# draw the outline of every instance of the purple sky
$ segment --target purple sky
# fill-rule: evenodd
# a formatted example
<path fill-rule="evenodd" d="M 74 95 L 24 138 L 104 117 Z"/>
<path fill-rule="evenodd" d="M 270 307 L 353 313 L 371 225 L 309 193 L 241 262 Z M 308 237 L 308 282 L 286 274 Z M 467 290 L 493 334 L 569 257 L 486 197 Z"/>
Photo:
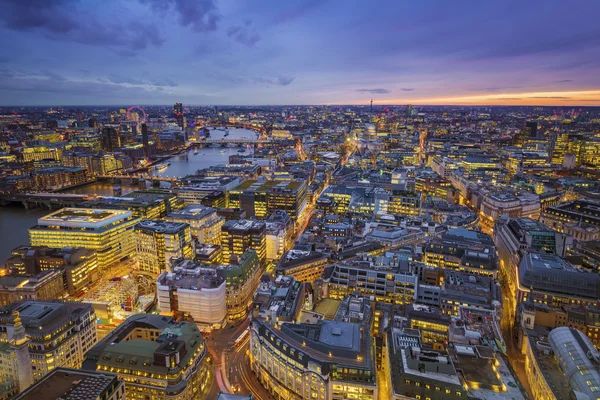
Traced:
<path fill-rule="evenodd" d="M 187 104 L 290 104 L 367 103 L 373 97 L 376 103 L 438 103 L 449 102 L 482 103 L 508 103 L 515 102 L 600 105 L 600 29 L 598 23 L 600 2 L 595 0 L 409 1 L 307 0 L 0 0 L 0 105 L 169 104 L 179 100 Z"/>

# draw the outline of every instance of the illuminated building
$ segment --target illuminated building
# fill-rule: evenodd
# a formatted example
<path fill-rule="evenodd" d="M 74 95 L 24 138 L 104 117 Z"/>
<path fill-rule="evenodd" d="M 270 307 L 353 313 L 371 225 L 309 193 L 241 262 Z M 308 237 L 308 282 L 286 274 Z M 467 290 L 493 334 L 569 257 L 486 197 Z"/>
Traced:
<path fill-rule="evenodd" d="M 235 255 L 242 255 L 246 250 L 251 249 L 255 250 L 260 261 L 262 264 L 266 259 L 266 222 L 262 221 L 242 219 L 244 220 L 228 220 L 221 228 L 221 243 L 223 255 L 222 259 L 224 263 L 228 263 L 231 257 Z"/>
<path fill-rule="evenodd" d="M 26 336 L 25 329 L 22 324 L 17 311 L 12 314 L 13 320 L 13 331 L 11 339 L 7 333 L 0 334 L 0 381 L 9 388 L 9 392 L 8 397 L 26 389 L 33 383 L 33 378 L 31 358 L 28 348 L 30 341 Z"/>
<path fill-rule="evenodd" d="M 135 239 L 137 247 L 137 255 L 140 270 L 146 272 L 153 274 L 159 274 L 166 270 L 171 271 L 171 260 L 180 258 L 189 259 L 193 258 L 193 251 L 191 232 L 190 226 L 185 223 L 149 220 L 143 220 L 135 226 Z"/>
<path fill-rule="evenodd" d="M 597 393 L 600 386 L 600 374 L 597 366 L 600 359 L 598 351 L 584 334 L 576 329 L 569 327 L 559 327 L 547 333 L 540 333 L 531 328 L 527 329 L 528 338 L 525 342 L 526 348 L 525 368 L 526 376 L 530 384 L 534 400 L 558 399 L 565 399 L 574 397 L 594 399 L 598 397 Z"/>
<path fill-rule="evenodd" d="M 529 253 L 523 257 L 518 269 L 516 293 L 517 303 L 525 301 L 531 296 L 535 302 L 557 306 L 564 304 L 595 304 L 600 296 L 600 276 L 594 273 L 589 273 L 577 268 L 556 255 Z"/>
<path fill-rule="evenodd" d="M 284 210 L 293 220 L 297 219 L 302 212 L 306 205 L 306 195 L 307 183 L 303 180 L 285 180 L 281 181 L 277 180 L 263 181 L 248 180 L 230 191 L 229 193 L 228 207 L 245 209 L 247 217 L 255 217 L 260 218 L 267 217 L 277 210 Z"/>
<path fill-rule="evenodd" d="M 252 313 L 253 318 L 265 321 L 272 325 L 279 326 L 287 322 L 297 322 L 301 318 L 301 314 L 307 303 L 312 303 L 312 295 L 309 289 L 309 284 L 302 283 L 289 276 L 278 275 L 273 281 L 268 274 L 262 276 L 254 298 Z"/>
<path fill-rule="evenodd" d="M 221 228 L 225 221 L 223 217 L 219 216 L 214 208 L 208 207 L 198 204 L 189 204 L 182 209 L 174 211 L 168 214 L 165 220 L 169 221 L 189 224 L 192 236 L 199 242 L 203 244 L 221 244 Z"/>
<path fill-rule="evenodd" d="M 176 120 L 179 127 L 184 128 L 184 115 L 183 106 L 181 102 L 174 103 L 173 112 Z"/>
<path fill-rule="evenodd" d="M 19 275 L 17 276 L 6 276 L 0 277 L 0 306 L 20 301 L 24 299 L 39 300 L 55 300 L 65 295 L 65 288 L 62 271 L 56 270 L 46 270 L 34 275 L 26 276 Z"/>
<path fill-rule="evenodd" d="M 21 155 L 23 162 L 39 161 L 46 159 L 52 159 L 60 161 L 62 157 L 61 149 L 53 147 L 41 146 L 35 146 L 33 147 L 24 147 L 22 150 Z"/>
<path fill-rule="evenodd" d="M 565 225 L 570 224 L 585 223 L 593 226 L 600 227 L 600 216 L 598 213 L 598 207 L 600 207 L 600 202 L 587 199 L 579 199 L 549 207 L 540 215 L 540 222 L 559 232 L 565 232 Z"/>
<path fill-rule="evenodd" d="M 275 221 L 266 221 L 266 260 L 272 260 L 279 259 L 286 249 L 287 244 L 286 237 L 286 231 L 285 226 L 283 223 Z"/>
<path fill-rule="evenodd" d="M 277 274 L 289 276 L 301 282 L 313 282 L 322 277 L 325 266 L 329 263 L 328 257 L 324 254 L 318 252 L 298 250 L 292 249 L 279 259 L 276 269 Z"/>
<path fill-rule="evenodd" d="M 355 398 L 366 400 L 377 400 L 377 394 L 373 339 L 369 333 L 369 328 L 355 323 L 332 321 L 322 321 L 317 324 L 297 324 L 285 323 L 281 325 L 280 329 L 276 329 L 259 320 L 253 320 L 251 324 L 250 337 L 250 360 L 252 369 L 258 374 L 259 380 L 273 396 L 292 399 L 299 398 L 307 399 L 311 398 L 328 400 L 333 399 Z"/>
<path fill-rule="evenodd" d="M 563 164 L 565 155 L 568 151 L 569 135 L 567 132 L 553 132 L 550 148 L 550 158 L 552 164 L 561 165 Z"/>
<path fill-rule="evenodd" d="M 448 231 L 440 237 L 434 237 L 425 245 L 423 257 L 424 264 L 437 268 L 449 269 L 462 271 L 474 274 L 480 274 L 495 277 L 497 272 L 497 261 L 494 243 L 491 237 L 482 233 L 461 228 L 457 228 Z"/>
<path fill-rule="evenodd" d="M 97 342 L 96 318 L 91 305 L 83 303 L 48 301 L 37 301 L 29 300 L 19 303 L 15 303 L 0 308 L 0 329 L 10 342 L 18 334 L 20 321 L 15 320 L 15 315 L 21 320 L 25 330 L 25 334 L 29 341 L 29 350 L 34 380 L 38 380 L 57 367 L 81 368 L 85 353 Z"/>
<path fill-rule="evenodd" d="M 97 278 L 97 272 L 98 262 L 96 253 L 91 250 L 70 247 L 61 249 L 56 249 L 45 247 L 20 246 L 12 250 L 12 256 L 5 261 L 5 265 L 15 273 L 21 275 L 30 275 L 45 271 L 58 269 L 63 273 L 63 277 L 67 290 L 70 295 L 75 295 Z M 45 299 L 54 299 L 55 297 Z"/>
<path fill-rule="evenodd" d="M 499 160 L 495 157 L 487 157 L 467 156 L 462 160 L 457 163 L 459 167 L 463 167 L 466 171 L 468 175 L 479 169 L 494 169 L 499 167 Z"/>
<path fill-rule="evenodd" d="M 207 348 L 200 332 L 194 323 L 186 322 L 175 323 L 170 317 L 148 314 L 138 314 L 127 319 L 88 352 L 84 364 L 84 370 L 114 373 L 125 382 L 125 395 L 128 400 L 156 398 L 178 400 L 191 400 L 205 397 L 211 386 L 210 371 Z"/>
<path fill-rule="evenodd" d="M 424 238 L 424 232 L 419 229 L 418 230 L 412 229 L 410 231 L 404 228 L 385 226 L 379 226 L 375 228 L 367 235 L 368 239 L 387 247 L 398 247 L 403 245 L 407 245 L 419 242 Z"/>
<path fill-rule="evenodd" d="M 317 399 L 328 400 L 353 398 L 367 400 L 376 400 L 377 396 L 374 340 L 370 335 L 369 328 L 360 324 L 335 321 L 321 321 L 317 324 L 303 324 L 284 323 L 277 329 L 258 319 L 253 319 L 251 323 L 250 336 L 250 359 L 251 367 L 264 387 L 275 397 L 285 399 Z"/>
<path fill-rule="evenodd" d="M 134 217 L 130 211 L 76 208 L 65 208 L 38 219 L 38 224 L 29 229 L 30 246 L 45 246 L 54 248 L 73 247 L 78 247 L 96 251 L 98 259 L 98 269 L 103 271 L 120 261 L 135 255 L 136 247 L 134 236 L 134 225 L 140 221 Z"/>
<path fill-rule="evenodd" d="M 173 272 L 163 272 L 156 281 L 157 289 L 158 310 L 163 314 L 172 315 L 170 314 L 189 316 L 198 325 L 207 329 L 223 327 L 227 315 L 226 300 L 226 282 L 215 270 L 189 260 L 183 260 L 173 266 Z"/>
<path fill-rule="evenodd" d="M 451 344 L 447 351 L 437 351 L 424 348 L 421 342 L 418 330 L 394 328 L 387 333 L 384 348 L 386 354 L 383 368 L 386 379 L 389 383 L 389 398 L 393 400 L 406 399 L 459 399 L 463 398 L 490 399 L 525 399 L 518 386 L 516 378 L 512 375 L 507 362 L 490 347 L 481 345 L 474 345 Z"/>
<path fill-rule="evenodd" d="M 226 295 L 227 317 L 228 321 L 234 323 L 240 322 L 246 318 L 252 302 L 254 294 L 258 286 L 263 270 L 262 266 L 255 250 L 247 250 L 243 254 L 236 258 L 234 257 L 229 265 L 225 264 L 217 267 L 217 272 L 226 282 Z"/>
<path fill-rule="evenodd" d="M 42 379 L 15 398 L 15 400 L 65 399 L 66 400 L 126 400 L 125 393 L 125 387 L 123 381 L 114 374 L 79 370 L 59 367 L 49 373 Z"/>
<path fill-rule="evenodd" d="M 220 245 L 196 243 L 195 246 L 195 255 L 194 260 L 200 263 L 209 265 L 222 263 L 222 250 Z"/>
<path fill-rule="evenodd" d="M 165 217 L 171 211 L 181 207 L 184 203 L 178 198 L 175 193 L 149 190 L 142 190 L 128 193 L 126 195 L 118 197 L 99 197 L 82 203 L 80 207 L 87 208 L 124 210 L 131 211 L 134 217 L 153 219 L 160 219 Z"/>
<path fill-rule="evenodd" d="M 517 195 L 507 192 L 484 193 L 480 208 L 480 223 L 483 233 L 492 234 L 494 225 L 502 215 L 507 215 L 512 218 L 525 217 L 536 220 L 539 218 L 541 209 L 540 197 L 534 193 L 524 192 Z"/>
<path fill-rule="evenodd" d="M 51 167 L 45 168 L 37 169 L 32 172 L 33 183 L 35 188 L 40 191 L 60 189 L 69 186 L 82 184 L 87 182 L 88 178 L 86 170 L 78 167 Z"/>
<path fill-rule="evenodd" d="M 600 170 L 600 139 L 596 138 L 591 140 L 591 138 L 584 141 L 582 145 L 581 152 L 581 163 L 583 167 L 588 168 L 594 170 Z"/>
<path fill-rule="evenodd" d="M 193 183 L 188 184 L 177 188 L 177 196 L 184 201 L 186 205 L 197 204 L 204 204 L 204 200 L 211 195 L 218 192 L 223 193 L 227 193 L 234 188 L 240 185 L 242 181 L 242 177 L 232 176 L 210 176 L 199 179 L 194 179 Z M 219 207 L 227 207 L 227 198 L 225 195 L 223 204 L 215 205 Z"/>
<path fill-rule="evenodd" d="M 573 243 L 572 237 L 554 231 L 541 223 L 528 218 L 510 219 L 504 216 L 494 227 L 494 241 L 499 257 L 500 272 L 502 280 L 506 283 L 510 291 L 510 303 L 504 306 L 506 312 L 514 313 L 517 304 L 513 304 L 517 297 L 518 275 L 518 269 L 524 255 L 530 252 L 536 252 L 554 254 L 564 257 Z"/>
<path fill-rule="evenodd" d="M 463 272 L 447 270 L 439 271 L 439 275 L 435 275 L 438 281 L 433 284 L 419 283 L 416 301 L 416 303 L 433 306 L 440 309 L 443 314 L 458 317 L 461 307 L 468 307 L 471 309 L 494 310 L 499 311 L 501 296 L 500 286 L 491 277 L 479 275 L 474 275 Z M 506 309 L 502 307 L 502 312 Z M 507 307 L 505 303 L 503 306 Z"/>
<path fill-rule="evenodd" d="M 366 258 L 365 259 L 348 262 L 343 264 L 339 263 L 325 269 L 323 276 L 323 297 L 340 300 L 355 292 L 367 297 L 373 297 L 375 301 L 398 305 L 411 303 L 415 298 L 418 281 L 418 275 L 412 271 L 408 261 L 404 260 L 392 259 L 389 265 L 376 265 L 374 259 Z"/>

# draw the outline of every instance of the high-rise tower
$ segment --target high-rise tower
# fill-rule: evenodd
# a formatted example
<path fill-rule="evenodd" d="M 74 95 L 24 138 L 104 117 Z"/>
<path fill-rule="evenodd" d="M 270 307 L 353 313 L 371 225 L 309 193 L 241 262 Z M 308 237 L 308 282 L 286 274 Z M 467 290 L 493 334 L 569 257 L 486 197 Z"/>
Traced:
<path fill-rule="evenodd" d="M 182 128 L 184 127 L 184 122 L 183 124 L 184 118 L 183 107 L 181 102 L 178 102 L 174 104 L 174 109 L 173 107 L 175 118 L 177 121 L 178 126 Z"/>

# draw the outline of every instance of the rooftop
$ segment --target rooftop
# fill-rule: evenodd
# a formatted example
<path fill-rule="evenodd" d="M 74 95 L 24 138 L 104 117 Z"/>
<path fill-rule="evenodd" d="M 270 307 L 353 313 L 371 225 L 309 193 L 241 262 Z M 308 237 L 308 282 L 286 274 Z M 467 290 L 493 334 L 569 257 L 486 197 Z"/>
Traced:
<path fill-rule="evenodd" d="M 142 230 L 151 231 L 156 233 L 160 233 L 175 234 L 182 231 L 190 225 L 185 223 L 175 222 L 160 220 L 143 220 L 136 225 L 135 230 Z"/>
<path fill-rule="evenodd" d="M 176 219 L 190 219 L 199 220 L 205 218 L 210 215 L 217 212 L 214 208 L 209 207 L 199 204 L 190 204 L 181 209 L 172 212 L 168 214 L 167 218 Z"/>
<path fill-rule="evenodd" d="M 129 211 L 120 210 L 98 209 L 73 208 L 64 208 L 38 219 L 38 226 L 46 227 L 51 226 L 84 228 L 99 229 L 121 222 L 131 217 L 133 212 Z"/>
<path fill-rule="evenodd" d="M 160 285 L 175 287 L 178 289 L 195 290 L 201 291 L 203 289 L 213 289 L 222 285 L 225 281 L 222 277 L 218 275 L 214 269 L 201 267 L 201 265 L 190 260 L 185 260 L 175 266 L 172 273 L 164 272 L 158 277 L 157 282 Z"/>
<path fill-rule="evenodd" d="M 59 367 L 45 376 L 39 381 L 17 396 L 16 399 L 23 400 L 43 400 L 47 399 L 76 400 L 89 400 L 99 398 L 105 393 L 111 393 L 115 388 L 110 388 L 118 382 L 116 375 L 110 373 L 86 372 L 79 370 Z"/>

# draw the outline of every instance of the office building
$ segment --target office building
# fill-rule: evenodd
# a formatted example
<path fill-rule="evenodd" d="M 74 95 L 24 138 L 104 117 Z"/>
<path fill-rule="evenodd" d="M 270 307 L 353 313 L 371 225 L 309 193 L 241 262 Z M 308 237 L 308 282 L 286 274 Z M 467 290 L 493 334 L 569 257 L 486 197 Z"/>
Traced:
<path fill-rule="evenodd" d="M 27 337 L 18 312 L 14 312 L 12 316 L 13 320 L 13 332 L 10 339 L 5 332 L 0 333 L 0 380 L 5 386 L 5 394 L 9 397 L 26 389 L 34 382 L 33 378 L 31 358 L 28 347 L 30 342 Z"/>
<path fill-rule="evenodd" d="M 306 193 L 307 183 L 303 180 L 271 180 L 267 181 L 247 180 L 235 188 L 229 191 L 228 207 L 233 208 L 240 208 L 246 211 L 246 216 L 251 217 L 263 218 L 267 217 L 277 210 L 284 210 L 294 221 L 298 218 L 306 206 Z"/>
<path fill-rule="evenodd" d="M 374 352 L 374 343 L 368 327 L 355 323 L 323 320 L 316 324 L 300 323 L 285 323 L 276 328 L 258 319 L 253 319 L 251 323 L 250 336 L 250 362 L 252 370 L 257 374 L 258 379 L 271 395 L 277 398 L 319 399 L 326 400 L 354 398 L 366 400 L 377 400 L 376 370 Z"/>
<path fill-rule="evenodd" d="M 248 249 L 255 250 L 260 261 L 262 264 L 266 259 L 266 222 L 254 220 L 243 219 L 241 220 L 230 220 L 221 226 L 221 243 L 223 256 L 222 259 L 224 263 L 228 263 L 232 256 L 241 255 Z"/>
<path fill-rule="evenodd" d="M 173 272 L 163 272 L 156 281 L 157 289 L 158 310 L 163 314 L 188 317 L 198 325 L 208 330 L 222 328 L 226 320 L 227 313 L 226 302 L 226 280 L 213 269 L 190 260 L 182 260 L 174 265 Z"/>
<path fill-rule="evenodd" d="M 180 128 L 184 128 L 184 115 L 183 106 L 181 102 L 178 102 L 174 104 L 173 111 L 177 124 Z"/>
<path fill-rule="evenodd" d="M 480 225 L 483 232 L 489 234 L 493 233 L 494 224 L 499 220 L 502 215 L 507 215 L 512 218 L 517 218 L 521 217 L 535 220 L 539 219 L 541 208 L 540 196 L 532 193 L 526 192 L 516 195 L 510 192 L 495 192 L 491 193 L 483 194 L 483 199 L 481 200 L 480 213 Z"/>
<path fill-rule="evenodd" d="M 600 356 L 597 350 L 586 336 L 576 329 L 568 327 L 560 327 L 547 332 L 541 332 L 534 328 L 527 329 L 528 339 L 525 344 L 526 348 L 525 370 L 527 379 L 530 384 L 534 400 L 559 399 L 575 398 L 580 399 L 591 399 L 598 398 L 598 387 L 600 387 L 600 374 L 598 368 Z"/>
<path fill-rule="evenodd" d="M 279 259 L 286 249 L 287 244 L 288 244 L 285 226 L 283 223 L 275 221 L 266 221 L 266 260 L 274 260 Z"/>
<path fill-rule="evenodd" d="M 130 399 L 148 399 L 157 398 L 177 400 L 191 400 L 205 397 L 210 389 L 209 373 L 212 368 L 208 362 L 208 351 L 199 329 L 191 322 L 174 322 L 171 317 L 149 314 L 139 314 L 128 318 L 88 352 L 83 366 L 83 370 L 113 373 L 125 382 L 125 398 Z"/>
<path fill-rule="evenodd" d="M 530 295 L 534 302 L 558 306 L 562 304 L 596 304 L 600 296 L 600 276 L 594 273 L 584 272 L 556 255 L 529 253 L 523 257 L 518 269 L 518 276 L 516 292 L 517 303 L 527 300 Z"/>
<path fill-rule="evenodd" d="M 324 298 L 331 298 L 340 300 L 355 292 L 367 297 L 372 297 L 376 301 L 384 303 L 401 305 L 413 302 L 417 293 L 418 276 L 411 266 L 408 261 L 392 258 L 385 260 L 385 264 L 378 264 L 375 257 L 363 257 L 356 260 L 335 264 L 325 269 L 322 279 L 323 283 L 322 289 Z"/>
<path fill-rule="evenodd" d="M 12 250 L 12 256 L 5 261 L 5 267 L 16 274 L 23 275 L 34 275 L 44 271 L 55 270 L 61 270 L 67 291 L 71 295 L 76 295 L 93 281 L 98 278 L 98 259 L 95 251 L 82 248 L 69 247 L 60 249 L 49 248 L 44 246 L 39 247 L 25 246 L 20 246 Z M 48 299 L 54 299 L 58 297 L 45 298 Z"/>
<path fill-rule="evenodd" d="M 600 227 L 600 215 L 597 210 L 600 206 L 600 202 L 588 199 L 579 199 L 549 207 L 540 215 L 540 222 L 559 232 L 565 232 L 566 227 L 571 224 L 585 223 L 596 227 Z"/>
<path fill-rule="evenodd" d="M 2 306 L 23 300 L 23 299 L 32 300 L 53 300 L 64 297 L 66 290 L 62 271 L 52 269 L 48 270 L 42 271 L 34 275 L 17 275 L 0 277 L 0 306 Z"/>
<path fill-rule="evenodd" d="M 81 368 L 85 353 L 97 342 L 96 318 L 91 305 L 85 303 L 38 301 L 27 300 L 23 302 L 10 304 L 0 309 L 0 329 L 10 342 L 19 332 L 19 325 L 21 321 L 25 329 L 25 334 L 29 341 L 29 350 L 34 380 L 38 380 L 54 369 L 60 367 Z"/>
<path fill-rule="evenodd" d="M 506 360 L 494 352 L 492 348 L 480 345 L 451 344 L 447 350 L 432 350 L 422 347 L 418 329 L 394 328 L 387 332 L 384 348 L 385 355 L 383 368 L 386 379 L 389 383 L 389 398 L 394 400 L 407 399 L 459 399 L 463 398 L 482 399 L 525 399 L 518 386 L 516 378 L 512 375 Z"/>
<path fill-rule="evenodd" d="M 16 397 L 15 400 L 36 400 L 53 399 L 76 400 L 126 400 L 125 393 L 125 387 L 123 381 L 114 374 L 103 372 L 103 373 L 66 368 L 59 367 L 49 373 L 43 378 Z"/>
<path fill-rule="evenodd" d="M 328 256 L 320 252 L 292 249 L 284 254 L 279 260 L 276 267 L 277 274 L 290 276 L 301 282 L 313 282 L 322 277 L 325 267 L 329 262 Z"/>
<path fill-rule="evenodd" d="M 227 317 L 229 322 L 236 323 L 242 321 L 246 318 L 251 305 L 254 294 L 258 286 L 263 270 L 259 259 L 255 250 L 246 250 L 242 255 L 231 258 L 231 263 L 217 267 L 217 274 L 226 280 L 226 295 Z"/>
<path fill-rule="evenodd" d="M 448 231 L 440 237 L 434 237 L 425 244 L 423 258 L 424 264 L 438 268 L 459 270 L 473 274 L 479 274 L 491 276 L 496 276 L 498 266 L 494 243 L 490 236 L 482 233 L 461 228 L 457 228 Z"/>
<path fill-rule="evenodd" d="M 85 202 L 80 205 L 84 208 L 125 210 L 131 211 L 134 217 L 153 219 L 159 219 L 164 218 L 167 214 L 173 210 L 183 206 L 183 202 L 177 198 L 175 193 L 147 190 L 145 191 L 135 191 L 119 197 L 99 197 Z"/>
<path fill-rule="evenodd" d="M 78 167 L 53 166 L 55 167 L 39 168 L 31 172 L 34 187 L 40 191 L 45 191 L 61 189 L 71 186 L 84 184 L 89 180 L 87 172 L 85 169 Z"/>
<path fill-rule="evenodd" d="M 204 200 L 217 193 L 221 193 L 223 196 L 223 203 L 215 205 L 214 207 L 227 207 L 227 193 L 242 183 L 243 178 L 239 176 L 204 176 L 206 177 L 192 179 L 192 182 L 177 188 L 177 195 L 184 201 L 186 205 L 195 204 L 203 204 Z"/>
<path fill-rule="evenodd" d="M 291 322 L 299 322 L 301 318 L 301 314 L 306 305 L 312 303 L 312 298 L 308 284 L 299 282 L 290 276 L 279 275 L 273 280 L 267 275 L 262 276 L 254 298 L 252 313 L 252 317 L 256 319 L 260 319 L 273 326 L 280 326 L 284 323 Z"/>
<path fill-rule="evenodd" d="M 190 226 L 185 223 L 147 220 L 143 220 L 135 226 L 135 236 L 137 247 L 137 253 L 140 272 L 141 271 L 157 275 L 166 270 L 171 271 L 171 264 L 173 259 L 190 259 L 194 257 L 194 252 Z"/>
<path fill-rule="evenodd" d="M 122 260 L 135 256 L 136 250 L 133 228 L 140 220 L 134 217 L 131 211 L 96 209 L 72 208 L 65 208 L 38 219 L 38 224 L 29 229 L 30 246 L 45 246 L 54 248 L 77 247 L 95 251 L 98 258 L 98 267 L 101 272 Z"/>
<path fill-rule="evenodd" d="M 185 223 L 189 225 L 191 230 L 191 234 L 199 243 L 206 244 L 213 244 L 220 245 L 221 241 L 221 226 L 225 223 L 225 219 L 217 214 L 216 209 L 199 204 L 189 204 L 183 208 L 169 213 L 166 219 L 167 221 Z"/>
<path fill-rule="evenodd" d="M 518 269 L 524 256 L 528 253 L 542 253 L 553 254 L 564 257 L 573 243 L 572 237 L 568 235 L 554 231 L 543 224 L 528 218 L 517 218 L 513 219 L 503 216 L 496 224 L 494 228 L 494 240 L 499 258 L 500 275 L 511 293 L 508 303 L 504 305 L 505 312 L 514 313 L 516 305 L 518 278 Z"/>

